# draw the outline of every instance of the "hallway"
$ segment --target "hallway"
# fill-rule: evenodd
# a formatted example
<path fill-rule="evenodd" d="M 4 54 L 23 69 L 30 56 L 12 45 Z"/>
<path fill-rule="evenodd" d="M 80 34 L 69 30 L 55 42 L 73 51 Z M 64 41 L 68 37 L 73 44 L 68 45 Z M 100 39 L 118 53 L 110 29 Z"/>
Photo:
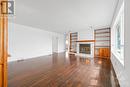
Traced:
<path fill-rule="evenodd" d="M 25 60 L 21 61 L 13 62 L 9 62 L 8 81 L 8 87 L 120 87 L 117 80 L 111 63 L 110 60 L 93 58 L 84 58 L 71 54 L 67 55 L 66 53 L 60 53 L 58 54 L 54 54 L 52 55 L 35 58 Z"/>

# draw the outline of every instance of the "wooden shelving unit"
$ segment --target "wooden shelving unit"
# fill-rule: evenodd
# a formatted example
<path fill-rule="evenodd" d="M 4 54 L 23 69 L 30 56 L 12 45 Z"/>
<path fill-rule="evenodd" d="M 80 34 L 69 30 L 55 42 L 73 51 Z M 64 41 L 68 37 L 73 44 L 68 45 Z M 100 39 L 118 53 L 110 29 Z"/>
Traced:
<path fill-rule="evenodd" d="M 76 32 L 72 33 L 70 33 L 70 52 L 76 53 L 77 51 L 77 42 L 76 42 L 78 38 L 78 33 Z"/>
<path fill-rule="evenodd" d="M 78 42 L 95 42 L 95 40 L 77 40 L 79 41 L 75 41 Z"/>
<path fill-rule="evenodd" d="M 97 58 L 110 58 L 110 54 L 111 44 L 111 32 L 110 28 L 105 28 L 103 29 L 98 29 L 94 31 L 94 36 L 95 40 L 94 47 L 94 57 Z"/>

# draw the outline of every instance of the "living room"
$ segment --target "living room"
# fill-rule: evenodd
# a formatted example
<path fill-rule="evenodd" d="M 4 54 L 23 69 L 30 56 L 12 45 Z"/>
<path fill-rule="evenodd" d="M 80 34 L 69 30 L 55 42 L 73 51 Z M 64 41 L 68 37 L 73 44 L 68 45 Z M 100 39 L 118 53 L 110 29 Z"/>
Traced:
<path fill-rule="evenodd" d="M 130 12 L 128 9 L 130 5 L 128 0 L 101 0 L 97 1 L 93 0 L 54 0 L 40 0 L 36 1 L 28 0 L 29 1 L 24 0 L 14 1 L 12 0 L 14 4 L 14 11 L 13 15 L 8 14 L 8 16 L 2 14 L 0 22 L 1 23 L 0 36 L 1 41 L 0 50 L 0 87 L 128 87 L 130 86 L 129 82 L 130 78 L 129 73 L 129 47 L 129 33 L 126 31 L 130 28 L 129 21 L 129 16 Z"/>

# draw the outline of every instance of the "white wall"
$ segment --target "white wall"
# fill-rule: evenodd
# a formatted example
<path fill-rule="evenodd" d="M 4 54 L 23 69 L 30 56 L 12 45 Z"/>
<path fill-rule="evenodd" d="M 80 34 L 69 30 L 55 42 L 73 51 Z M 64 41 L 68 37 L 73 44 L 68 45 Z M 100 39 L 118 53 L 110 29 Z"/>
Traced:
<path fill-rule="evenodd" d="M 45 31 L 41 29 L 34 28 L 22 25 L 11 23 L 9 23 L 9 49 L 9 53 L 11 56 L 9 59 L 9 61 L 12 61 L 24 59 L 32 58 L 36 57 L 41 56 L 52 54 L 52 38 L 54 37 L 58 37 L 58 52 L 63 52 L 64 50 L 64 35 L 52 32 Z"/>
<path fill-rule="evenodd" d="M 78 39 L 81 40 L 94 40 L 94 30 L 92 29 L 85 29 L 87 30 L 78 32 Z"/>
<path fill-rule="evenodd" d="M 125 66 L 124 66 L 126 73 L 125 73 L 127 77 L 127 81 L 129 84 L 129 86 L 127 87 L 130 87 L 130 0 L 125 0 Z"/>
<path fill-rule="evenodd" d="M 85 29 L 87 30 L 78 32 L 78 40 L 94 40 L 94 30 L 92 29 Z M 91 44 L 91 54 L 89 54 L 91 55 L 87 54 L 88 57 L 94 57 L 94 43 L 92 42 L 81 42 L 77 44 L 77 53 L 79 53 L 79 44 L 88 44 L 86 43 Z"/>
<path fill-rule="evenodd" d="M 116 54 L 115 45 L 115 32 L 116 32 L 114 28 L 113 27 L 116 20 L 116 18 L 118 14 L 120 9 L 123 2 L 123 0 L 119 0 L 117 7 L 115 11 L 114 17 L 112 22 L 111 29 L 112 29 L 111 32 L 111 60 L 115 71 L 118 79 L 119 81 L 120 87 L 130 87 L 129 80 L 130 82 L 130 77 L 128 77 L 128 73 L 127 69 L 130 67 L 128 65 L 130 64 L 129 60 L 130 62 L 130 58 L 127 56 L 128 54 L 126 50 L 128 47 L 128 45 L 127 47 L 128 43 L 128 35 L 130 38 L 130 36 L 127 32 L 129 31 L 127 31 L 130 27 L 130 26 L 126 28 L 129 24 L 127 25 L 125 25 L 124 31 L 125 29 L 125 57 L 124 55 L 125 62 L 123 66 L 123 63 L 119 60 L 121 56 L 119 56 Z M 129 20 L 127 19 L 125 18 L 125 20 Z M 126 13 L 125 16 L 127 15 L 128 16 Z M 129 23 L 130 23 L 130 21 L 128 22 Z M 126 3 L 128 3 L 127 1 Z M 126 45 L 126 41 L 127 43 Z M 126 10 L 126 7 L 125 8 Z"/>

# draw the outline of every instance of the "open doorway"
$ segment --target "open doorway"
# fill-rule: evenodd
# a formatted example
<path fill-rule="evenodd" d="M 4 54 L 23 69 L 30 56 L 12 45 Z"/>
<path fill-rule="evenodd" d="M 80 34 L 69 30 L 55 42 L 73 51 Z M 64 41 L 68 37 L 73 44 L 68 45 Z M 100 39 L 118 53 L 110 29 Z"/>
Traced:
<path fill-rule="evenodd" d="M 58 53 L 58 37 L 57 36 L 53 36 L 52 39 L 52 54 L 57 53 Z"/>

